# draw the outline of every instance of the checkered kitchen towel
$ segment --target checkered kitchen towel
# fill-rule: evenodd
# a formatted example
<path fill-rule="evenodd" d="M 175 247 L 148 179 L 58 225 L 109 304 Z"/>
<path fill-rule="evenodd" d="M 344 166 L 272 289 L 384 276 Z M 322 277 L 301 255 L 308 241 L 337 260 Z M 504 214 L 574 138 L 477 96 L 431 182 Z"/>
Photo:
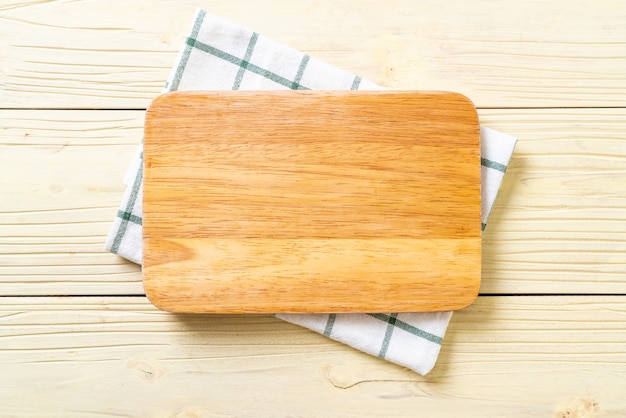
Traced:
<path fill-rule="evenodd" d="M 200 9 L 196 14 L 193 26 L 163 92 L 179 90 L 277 90 L 281 89 L 356 90 L 373 90 L 381 87 L 243 28 L 207 14 Z M 338 314 L 276 315 L 281 319 L 303 326 L 368 353 L 407 367 L 421 374 L 427 374 L 435 364 L 446 328 L 451 317 L 451 312 L 434 313 Z M 106 243 L 106 249 L 137 263 L 141 263 L 142 243 L 142 156 L 140 148 L 125 176 L 127 189 Z M 483 205 L 482 210 L 483 228 L 515 145 L 515 138 L 481 127 L 482 196 Z"/>

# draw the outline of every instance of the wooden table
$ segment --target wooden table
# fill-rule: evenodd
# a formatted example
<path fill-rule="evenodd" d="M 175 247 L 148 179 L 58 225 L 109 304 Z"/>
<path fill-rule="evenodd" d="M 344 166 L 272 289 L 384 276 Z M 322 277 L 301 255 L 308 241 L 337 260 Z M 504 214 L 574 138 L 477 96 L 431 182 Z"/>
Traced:
<path fill-rule="evenodd" d="M 146 0 L 36 1 L 1 0 L 0 5 L 0 325 L 0 416 L 132 417 L 275 416 L 486 416 L 623 416 L 626 412 L 626 3 L 619 1 L 448 1 L 283 1 L 150 1 Z M 195 4 L 383 85 L 404 89 L 453 90 L 467 95 L 477 104 L 482 124 L 516 136 L 520 140 L 485 234 L 481 295 L 474 305 L 454 315 L 435 370 L 424 377 L 270 316 L 180 316 L 160 312 L 144 298 L 139 267 L 103 250 L 103 243 L 125 188 L 121 178 L 141 138 L 144 109 L 160 91 L 190 23 Z"/>

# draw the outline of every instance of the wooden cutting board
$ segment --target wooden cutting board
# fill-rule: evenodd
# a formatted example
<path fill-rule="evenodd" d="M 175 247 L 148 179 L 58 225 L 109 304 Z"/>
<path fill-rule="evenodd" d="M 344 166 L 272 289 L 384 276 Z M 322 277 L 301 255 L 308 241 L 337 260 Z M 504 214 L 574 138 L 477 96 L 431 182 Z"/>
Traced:
<path fill-rule="evenodd" d="M 256 92 L 175 92 L 158 97 L 147 111 L 144 142 L 143 251 L 143 274 L 146 293 L 155 306 L 174 312 L 233 313 L 397 312 L 455 310 L 469 305 L 477 296 L 481 274 L 479 121 L 473 104 L 462 95 L 450 93 L 384 92 Z"/>

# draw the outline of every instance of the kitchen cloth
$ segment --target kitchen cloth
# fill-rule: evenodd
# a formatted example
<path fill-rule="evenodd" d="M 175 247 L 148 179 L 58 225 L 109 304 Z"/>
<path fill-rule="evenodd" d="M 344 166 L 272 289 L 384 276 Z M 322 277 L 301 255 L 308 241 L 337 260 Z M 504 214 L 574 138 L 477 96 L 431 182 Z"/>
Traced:
<path fill-rule="evenodd" d="M 208 14 L 202 10 L 196 10 L 193 25 L 165 86 L 164 92 L 186 90 L 309 90 L 373 90 L 381 87 L 284 45 L 275 42 L 257 33 Z M 451 316 L 451 312 L 429 313 L 341 314 L 287 314 L 275 315 L 280 319 L 303 326 L 362 351 L 409 368 L 423 375 L 432 369 L 439 353 L 443 337 Z M 140 264 L 142 255 L 142 151 L 140 146 L 124 178 L 127 188 L 105 245 L 107 250 Z M 481 126 L 482 224 L 483 229 L 505 172 L 516 142 L 515 138 Z"/>

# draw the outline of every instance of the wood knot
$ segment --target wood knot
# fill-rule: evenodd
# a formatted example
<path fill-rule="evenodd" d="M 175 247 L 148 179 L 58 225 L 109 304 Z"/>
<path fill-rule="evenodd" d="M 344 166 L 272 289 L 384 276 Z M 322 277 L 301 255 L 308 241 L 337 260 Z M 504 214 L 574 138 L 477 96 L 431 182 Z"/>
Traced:
<path fill-rule="evenodd" d="M 599 415 L 600 409 L 599 404 L 591 394 L 584 398 L 577 397 L 569 399 L 565 404 L 554 413 L 554 418 L 593 418 Z"/>
<path fill-rule="evenodd" d="M 61 185 L 57 184 L 53 184 L 49 186 L 49 189 L 51 193 L 56 194 L 62 192 L 64 189 L 65 188 Z"/>
<path fill-rule="evenodd" d="M 141 380 L 148 382 L 153 382 L 159 379 L 163 374 L 163 369 L 159 366 L 158 362 L 152 359 L 147 359 L 140 355 L 136 355 L 127 361 L 126 368 L 134 370 L 136 376 Z"/>
<path fill-rule="evenodd" d="M 355 384 L 354 376 L 348 367 L 344 366 L 325 366 L 326 372 L 326 376 L 328 380 L 334 387 L 342 389 L 347 389 Z"/>

